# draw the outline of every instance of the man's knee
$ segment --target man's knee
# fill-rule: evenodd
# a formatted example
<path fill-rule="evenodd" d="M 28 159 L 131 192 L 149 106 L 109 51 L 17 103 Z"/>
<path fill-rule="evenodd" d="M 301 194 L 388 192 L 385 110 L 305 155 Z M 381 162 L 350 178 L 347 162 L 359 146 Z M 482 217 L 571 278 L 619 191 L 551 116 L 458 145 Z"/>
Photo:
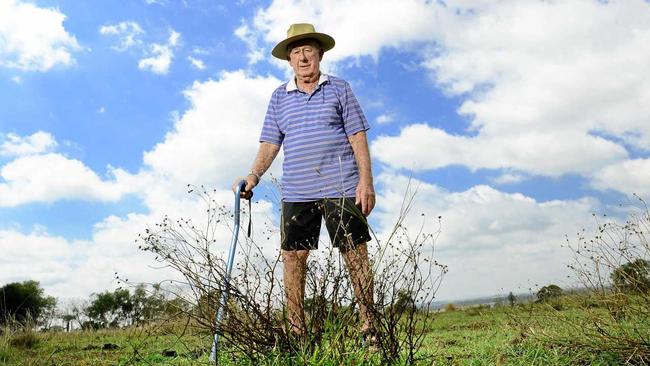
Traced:
<path fill-rule="evenodd" d="M 307 259 L 309 255 L 310 250 L 282 250 L 282 255 L 283 261 L 288 262 L 297 264 L 306 262 Z"/>
<path fill-rule="evenodd" d="M 364 242 L 354 245 L 338 247 L 341 253 L 345 258 L 356 260 L 361 259 L 367 259 L 368 257 L 367 242 Z"/>
<path fill-rule="evenodd" d="M 285 281 L 290 278 L 295 278 L 296 280 L 299 278 L 303 281 L 306 274 L 307 260 L 309 254 L 309 250 L 282 250 L 282 255 L 284 271 L 284 275 Z M 285 283 L 285 285 L 292 286 L 292 283 Z"/>

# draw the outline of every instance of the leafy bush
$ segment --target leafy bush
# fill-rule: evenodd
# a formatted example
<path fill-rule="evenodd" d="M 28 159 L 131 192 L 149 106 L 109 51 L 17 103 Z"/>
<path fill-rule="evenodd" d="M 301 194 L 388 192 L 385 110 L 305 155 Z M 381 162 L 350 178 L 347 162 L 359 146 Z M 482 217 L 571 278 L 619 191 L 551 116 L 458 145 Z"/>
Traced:
<path fill-rule="evenodd" d="M 647 293 L 650 289 L 650 261 L 642 258 L 637 258 L 632 261 L 623 264 L 614 270 L 614 271 L 611 275 L 614 287 L 622 292 L 635 293 Z"/>
<path fill-rule="evenodd" d="M 20 283 L 10 283 L 0 288 L 0 297 L 3 299 L 0 302 L 0 325 L 5 325 L 15 322 L 22 323 L 43 320 L 41 317 L 56 306 L 56 302 L 55 298 L 45 295 L 38 281 L 25 281 Z"/>
<path fill-rule="evenodd" d="M 563 291 L 560 287 L 554 284 L 550 284 L 552 285 L 545 286 L 540 289 L 536 294 L 539 302 L 546 302 L 550 300 L 558 297 L 562 295 Z"/>
<path fill-rule="evenodd" d="M 89 329 L 134 325 L 141 325 L 154 319 L 162 313 L 166 312 L 173 303 L 168 304 L 161 293 L 159 286 L 153 286 L 149 294 L 145 285 L 139 285 L 134 288 L 133 292 L 126 288 L 119 288 L 112 291 L 107 291 L 100 293 L 93 294 L 91 302 L 84 310 L 89 319 L 84 328 Z"/>

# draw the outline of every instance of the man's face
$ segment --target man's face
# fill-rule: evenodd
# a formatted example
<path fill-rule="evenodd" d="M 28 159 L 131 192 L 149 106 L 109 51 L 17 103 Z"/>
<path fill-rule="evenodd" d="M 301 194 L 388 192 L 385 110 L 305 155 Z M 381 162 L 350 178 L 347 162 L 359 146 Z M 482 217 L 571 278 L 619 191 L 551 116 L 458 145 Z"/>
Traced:
<path fill-rule="evenodd" d="M 319 64 L 322 56 L 322 52 L 318 43 L 312 40 L 306 39 L 308 40 L 302 40 L 292 44 L 289 47 L 289 62 L 294 71 L 295 75 L 300 78 L 317 76 L 319 72 Z"/>

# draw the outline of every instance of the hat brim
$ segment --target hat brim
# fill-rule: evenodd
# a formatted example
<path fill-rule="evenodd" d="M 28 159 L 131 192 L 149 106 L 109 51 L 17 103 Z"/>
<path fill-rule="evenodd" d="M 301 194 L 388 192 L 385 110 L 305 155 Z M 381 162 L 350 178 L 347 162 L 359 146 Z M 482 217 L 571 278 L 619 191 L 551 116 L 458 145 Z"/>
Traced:
<path fill-rule="evenodd" d="M 311 38 L 316 40 L 320 43 L 321 47 L 324 52 L 329 50 L 333 48 L 335 44 L 335 40 L 330 36 L 323 33 L 314 32 L 312 33 L 306 33 L 294 36 L 286 39 L 282 41 L 275 46 L 272 51 L 272 55 L 277 58 L 284 60 L 288 60 L 288 52 L 287 47 L 290 43 L 298 41 L 298 40 Z"/>

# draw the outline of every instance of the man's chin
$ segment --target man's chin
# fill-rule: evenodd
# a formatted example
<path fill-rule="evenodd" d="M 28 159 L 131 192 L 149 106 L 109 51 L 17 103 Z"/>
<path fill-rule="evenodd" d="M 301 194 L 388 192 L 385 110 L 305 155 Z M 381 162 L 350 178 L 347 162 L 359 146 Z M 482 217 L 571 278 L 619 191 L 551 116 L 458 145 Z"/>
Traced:
<path fill-rule="evenodd" d="M 309 79 L 314 77 L 317 73 L 309 72 L 300 72 L 297 74 L 299 78 L 304 79 Z"/>

